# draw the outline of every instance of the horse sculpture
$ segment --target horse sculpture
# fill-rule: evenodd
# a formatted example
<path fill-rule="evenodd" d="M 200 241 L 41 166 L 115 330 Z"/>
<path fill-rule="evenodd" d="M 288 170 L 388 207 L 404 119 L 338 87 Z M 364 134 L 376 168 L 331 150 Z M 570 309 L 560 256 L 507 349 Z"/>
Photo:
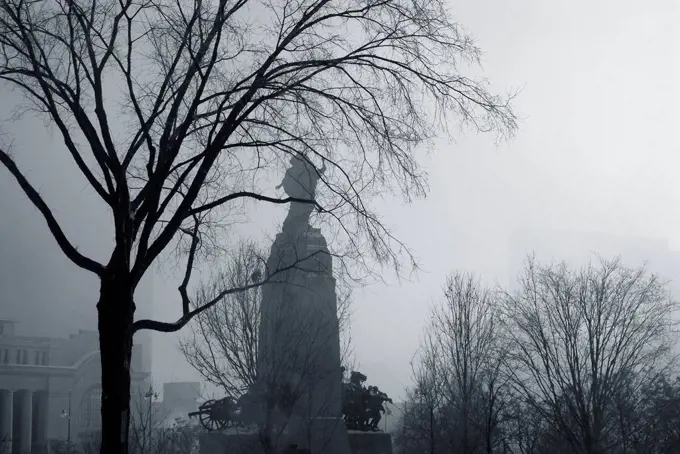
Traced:
<path fill-rule="evenodd" d="M 349 382 L 343 384 L 343 398 L 342 411 L 344 420 L 349 430 L 372 431 L 379 431 L 378 425 L 383 413 L 385 413 L 384 402 L 394 403 L 386 393 L 380 391 L 377 386 L 365 387 L 363 383 L 368 379 L 364 374 L 356 371 L 352 371 Z"/>

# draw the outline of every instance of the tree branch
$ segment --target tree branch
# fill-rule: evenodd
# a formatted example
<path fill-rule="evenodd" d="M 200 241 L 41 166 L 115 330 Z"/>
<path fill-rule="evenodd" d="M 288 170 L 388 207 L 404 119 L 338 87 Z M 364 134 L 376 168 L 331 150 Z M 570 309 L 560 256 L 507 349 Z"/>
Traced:
<path fill-rule="evenodd" d="M 246 291 L 260 287 L 268 283 L 277 282 L 272 279 L 278 275 L 290 270 L 296 269 L 299 264 L 323 252 L 317 251 L 298 259 L 289 265 L 278 268 L 267 276 L 261 281 L 243 285 L 238 285 L 222 291 L 210 301 L 186 313 L 175 322 L 162 322 L 154 320 L 144 319 L 133 322 L 133 332 L 145 329 L 166 333 L 178 331 L 196 316 L 211 308 L 221 301 L 225 296 L 237 293 L 242 293 Z"/>
<path fill-rule="evenodd" d="M 327 211 L 317 202 L 313 199 L 303 199 L 294 197 L 278 198 L 271 197 L 260 194 L 247 191 L 238 191 L 201 206 L 191 209 L 187 216 L 190 216 L 210 210 L 230 201 L 240 198 L 251 198 L 259 201 L 263 201 L 276 204 L 298 203 L 314 205 L 320 213 Z"/>
<path fill-rule="evenodd" d="M 104 268 L 101 264 L 81 254 L 77 250 L 66 237 L 58 222 L 45 202 L 39 194 L 22 174 L 9 154 L 0 148 L 0 161 L 8 170 L 13 176 L 31 202 L 40 212 L 44 218 L 51 233 L 64 253 L 74 264 L 99 276 L 103 274 Z"/>

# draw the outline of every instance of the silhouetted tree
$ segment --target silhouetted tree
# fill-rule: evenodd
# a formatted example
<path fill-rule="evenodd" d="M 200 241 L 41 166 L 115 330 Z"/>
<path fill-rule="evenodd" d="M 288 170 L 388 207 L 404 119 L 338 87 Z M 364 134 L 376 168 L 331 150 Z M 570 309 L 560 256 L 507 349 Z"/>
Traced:
<path fill-rule="evenodd" d="M 469 274 L 457 272 L 447 279 L 444 304 L 434 308 L 430 330 L 441 348 L 447 400 L 455 413 L 456 426 L 459 432 L 451 440 L 454 451 L 466 454 L 479 451 L 492 452 L 500 440 L 498 436 L 500 412 L 504 406 L 503 391 L 505 378 L 501 372 L 504 353 L 499 342 L 500 326 L 498 317 L 496 292 L 483 287 L 477 278 Z"/>
<path fill-rule="evenodd" d="M 680 451 L 680 377 L 673 378 L 670 373 L 663 373 L 658 375 L 650 382 L 640 389 L 627 389 L 627 394 L 617 400 L 618 420 L 620 425 L 621 453 L 660 454 L 668 454 Z"/>
<path fill-rule="evenodd" d="M 151 454 L 160 453 L 158 443 L 162 433 L 168 412 L 158 401 L 159 394 L 150 386 L 147 390 L 142 387 L 136 387 L 131 400 L 130 451 L 133 454 Z"/>
<path fill-rule="evenodd" d="M 76 265 L 95 274 L 101 281 L 97 304 L 102 364 L 102 453 L 127 452 L 130 391 L 129 369 L 133 334 L 141 329 L 175 332 L 217 300 L 193 309 L 186 290 L 199 252 L 205 248 L 225 217 L 246 201 L 286 204 L 292 199 L 274 196 L 260 184 L 294 154 L 326 169 L 318 196 L 297 201 L 315 205 L 344 235 L 347 257 L 367 266 L 367 255 L 398 268 L 401 248 L 369 206 L 370 197 L 399 191 L 407 199 L 425 193 L 425 180 L 414 151 L 454 117 L 478 130 L 505 135 L 515 130 L 515 119 L 506 99 L 490 94 L 484 81 L 471 79 L 458 72 L 462 62 L 476 62 L 480 51 L 456 23 L 443 0 L 348 0 L 338 4 L 325 0 L 287 1 L 227 0 L 180 2 L 157 0 L 59 0 L 51 3 L 31 0 L 0 0 L 0 79 L 24 94 L 27 105 L 56 127 L 64 143 L 58 151 L 51 147 L 44 152 L 61 152 L 75 164 L 111 215 L 113 246 L 102 263 L 83 254 L 63 230 L 57 216 L 15 162 L 8 142 L 0 148 L 0 161 L 43 217 L 62 251 Z M 144 275 L 164 251 L 179 243 L 186 251 L 186 272 L 180 289 L 182 316 L 175 321 L 135 320 L 134 291 Z M 254 284 L 224 290 L 224 294 L 246 290 Z"/>
<path fill-rule="evenodd" d="M 179 419 L 169 426 L 165 426 L 159 421 L 152 421 L 150 425 L 144 422 L 145 430 L 152 429 L 149 433 L 143 433 L 140 424 L 146 417 L 146 410 L 142 409 L 140 415 L 143 419 L 137 419 L 134 414 L 131 418 L 131 430 L 130 451 L 135 454 L 198 454 L 199 450 L 198 440 L 203 428 L 190 424 L 187 420 Z M 65 442 L 52 442 L 49 454 L 95 454 L 100 451 L 101 439 L 101 431 L 94 431 L 82 436 L 80 440 L 69 447 Z"/>
<path fill-rule="evenodd" d="M 534 411 L 532 407 L 526 404 L 521 397 L 512 395 L 507 399 L 505 409 L 503 413 L 503 450 L 500 452 L 516 454 L 548 454 L 555 451 L 556 445 L 548 442 L 549 428 L 541 415 Z"/>
<path fill-rule="evenodd" d="M 455 273 L 447 279 L 444 302 L 435 306 L 432 310 L 431 317 L 415 368 L 414 387 L 408 394 L 405 413 L 397 438 L 403 452 L 451 452 L 467 454 L 478 452 L 495 453 L 502 444 L 501 416 L 506 404 L 506 377 L 503 373 L 504 353 L 500 340 L 496 293 L 483 287 L 474 276 L 463 273 Z"/>
<path fill-rule="evenodd" d="M 434 454 L 445 451 L 441 427 L 441 414 L 446 404 L 444 388 L 444 375 L 441 369 L 442 365 L 440 346 L 432 342 L 432 338 L 426 334 L 418 355 L 412 363 L 414 386 L 407 390 L 402 417 L 398 424 L 395 439 L 396 451 L 401 454 L 424 453 Z"/>
<path fill-rule="evenodd" d="M 671 350 L 675 341 L 673 315 L 678 306 L 670 296 L 666 284 L 643 268 L 631 269 L 623 267 L 618 260 L 601 262 L 579 270 L 572 269 L 563 263 L 555 266 L 543 266 L 530 259 L 520 280 L 521 287 L 515 294 L 505 294 L 504 304 L 511 354 L 508 368 L 514 388 L 526 404 L 550 426 L 546 434 L 553 442 L 553 446 L 568 446 L 569 452 L 597 453 L 618 452 L 622 449 L 621 419 L 635 416 L 642 390 L 667 368 L 672 359 Z"/>

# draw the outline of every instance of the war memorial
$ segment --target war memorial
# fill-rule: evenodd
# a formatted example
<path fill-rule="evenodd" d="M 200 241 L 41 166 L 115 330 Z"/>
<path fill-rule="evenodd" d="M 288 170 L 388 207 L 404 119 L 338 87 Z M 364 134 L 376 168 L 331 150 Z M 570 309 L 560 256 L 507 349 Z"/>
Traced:
<path fill-rule="evenodd" d="M 384 409 L 382 404 L 390 399 L 375 386 L 364 387 L 366 376 L 357 371 L 351 372 L 349 382 L 343 383 L 344 369 L 341 365 L 336 287 L 328 245 L 320 230 L 310 225 L 310 217 L 316 205 L 305 201 L 314 199 L 317 183 L 325 168 L 317 169 L 305 156 L 294 156 L 281 185 L 292 201 L 281 231 L 273 243 L 263 276 L 261 317 L 258 346 L 257 384 L 243 396 L 206 402 L 191 416 L 197 416 L 208 430 L 200 439 L 200 454 L 393 454 L 390 434 L 378 431 L 378 422 Z"/>

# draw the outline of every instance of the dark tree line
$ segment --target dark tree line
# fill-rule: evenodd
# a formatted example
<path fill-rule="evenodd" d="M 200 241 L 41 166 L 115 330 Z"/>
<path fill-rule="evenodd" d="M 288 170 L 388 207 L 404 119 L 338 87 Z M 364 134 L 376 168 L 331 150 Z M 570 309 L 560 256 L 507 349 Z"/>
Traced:
<path fill-rule="evenodd" d="M 670 295 L 667 283 L 643 268 L 633 269 L 623 266 L 618 260 L 598 262 L 581 269 L 572 268 L 564 263 L 548 266 L 529 258 L 516 290 L 486 289 L 472 276 L 456 273 L 447 282 L 444 303 L 435 308 L 420 353 L 414 362 L 415 382 L 407 397 L 404 415 L 396 437 L 398 451 L 403 454 L 424 452 L 461 454 L 488 453 L 546 454 L 551 453 L 636 453 L 663 454 L 680 450 L 680 381 L 675 359 L 679 338 L 676 331 L 678 302 Z"/>

